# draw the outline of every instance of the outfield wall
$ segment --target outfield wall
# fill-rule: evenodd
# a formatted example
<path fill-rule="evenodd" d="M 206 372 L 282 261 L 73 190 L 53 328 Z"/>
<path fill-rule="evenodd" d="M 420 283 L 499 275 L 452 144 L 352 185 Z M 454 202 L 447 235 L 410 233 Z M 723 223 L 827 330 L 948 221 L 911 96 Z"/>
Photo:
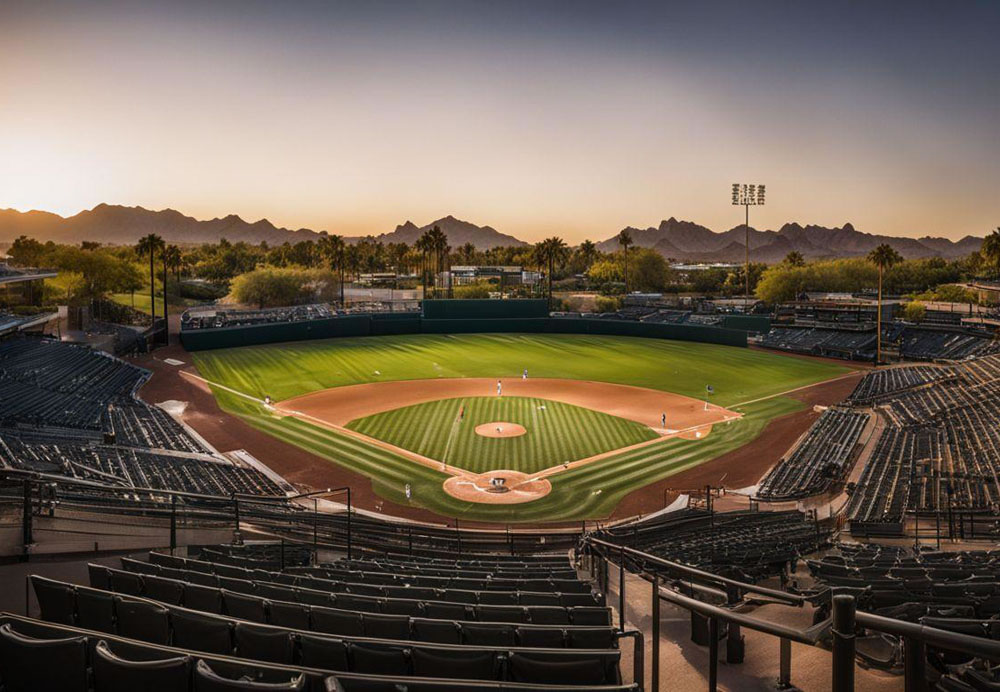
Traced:
<path fill-rule="evenodd" d="M 747 332 L 740 330 L 697 325 L 654 323 L 620 320 L 558 317 L 524 318 L 427 319 L 416 313 L 352 315 L 289 323 L 238 326 L 215 329 L 196 329 L 181 331 L 181 341 L 187 350 L 194 351 L 273 343 L 341 337 L 416 334 L 481 333 L 548 333 L 617 335 L 699 342 L 745 347 L 747 343 Z"/>

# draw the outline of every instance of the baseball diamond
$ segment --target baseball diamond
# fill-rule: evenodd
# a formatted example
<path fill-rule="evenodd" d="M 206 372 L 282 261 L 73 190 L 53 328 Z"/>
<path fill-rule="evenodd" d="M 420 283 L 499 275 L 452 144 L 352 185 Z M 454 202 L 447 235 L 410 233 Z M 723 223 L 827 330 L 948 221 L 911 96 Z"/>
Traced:
<path fill-rule="evenodd" d="M 828 363 L 789 358 L 749 349 L 619 336 L 492 334 L 464 334 L 344 338 L 207 351 L 193 354 L 200 375 L 209 383 L 221 406 L 253 426 L 371 479 L 374 492 L 394 502 L 422 507 L 443 515 L 498 522 L 530 522 L 604 517 L 629 492 L 734 450 L 753 440 L 770 420 L 800 409 L 803 403 L 782 393 L 841 377 L 848 370 Z M 542 474 L 551 487 L 527 499 L 523 493 L 485 493 L 492 472 Z M 517 423 L 527 430 L 524 436 L 493 439 L 475 435 L 474 426 L 498 422 Z M 457 476 L 480 479 L 481 492 L 449 493 L 444 481 Z M 496 380 L 502 380 L 504 397 L 496 396 Z M 541 427 L 542 417 L 557 424 Z"/>

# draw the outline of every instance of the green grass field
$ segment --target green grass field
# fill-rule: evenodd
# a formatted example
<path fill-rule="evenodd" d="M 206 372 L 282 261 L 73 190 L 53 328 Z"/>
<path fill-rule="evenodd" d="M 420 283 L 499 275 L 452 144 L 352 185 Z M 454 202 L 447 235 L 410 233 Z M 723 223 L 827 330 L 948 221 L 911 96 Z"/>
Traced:
<path fill-rule="evenodd" d="M 800 409 L 800 402 L 776 394 L 844 374 L 845 367 L 752 350 L 707 344 L 611 336 L 474 334 L 350 338 L 299 342 L 192 353 L 202 377 L 257 397 L 269 393 L 276 401 L 322 389 L 366 382 L 443 377 L 517 377 L 526 366 L 531 376 L 601 381 L 647 387 L 695 397 L 704 396 L 706 383 L 715 387 L 714 403 L 745 413 L 741 420 L 715 427 L 706 439 L 695 441 L 675 439 L 601 460 L 551 477 L 553 491 L 542 499 L 522 505 L 492 505 L 464 502 L 451 497 L 440 487 L 446 475 L 395 454 L 292 417 L 276 418 L 259 404 L 214 387 L 221 406 L 256 427 L 372 479 L 374 489 L 385 498 L 406 505 L 404 486 L 409 483 L 414 491 L 410 502 L 446 516 L 504 523 L 591 519 L 607 516 L 622 497 L 633 490 L 716 457 L 751 441 L 772 418 Z M 773 397 L 756 403 L 739 405 L 763 397 Z"/>
<path fill-rule="evenodd" d="M 658 437 L 653 430 L 636 422 L 560 402 L 528 397 L 474 397 L 434 401 L 405 407 L 359 419 L 350 423 L 349 428 L 394 445 L 475 473 L 499 469 L 509 469 L 532 473 L 566 462 L 629 446 Z M 486 438 L 475 433 L 475 426 L 499 421 L 523 425 L 527 431 L 523 436 L 507 438 Z M 459 410 L 465 411 L 458 421 Z"/>

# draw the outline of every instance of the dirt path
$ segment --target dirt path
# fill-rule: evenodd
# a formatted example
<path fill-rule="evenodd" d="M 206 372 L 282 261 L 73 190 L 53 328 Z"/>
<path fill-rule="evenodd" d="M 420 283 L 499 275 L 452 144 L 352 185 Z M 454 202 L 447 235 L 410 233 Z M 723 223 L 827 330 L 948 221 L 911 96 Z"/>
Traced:
<path fill-rule="evenodd" d="M 348 485 L 352 487 L 356 506 L 394 516 L 437 523 L 449 522 L 447 518 L 415 506 L 397 504 L 383 499 L 374 492 L 369 479 L 259 430 L 221 409 L 206 383 L 180 375 L 181 371 L 197 375 L 189 353 L 179 346 L 171 346 L 136 359 L 136 364 L 154 371 L 154 376 L 142 388 L 139 395 L 150 404 L 175 399 L 188 403 L 181 418 L 220 451 L 244 449 L 303 490 Z M 841 401 L 852 391 L 864 369 L 860 369 L 851 377 L 843 377 L 786 394 L 807 404 L 810 408 L 772 420 L 758 438 L 747 445 L 715 459 L 628 494 L 614 511 L 611 518 L 620 518 L 650 512 L 662 507 L 665 495 L 669 503 L 678 493 L 669 490 L 699 488 L 709 483 L 734 488 L 745 487 L 756 483 L 772 464 L 819 417 L 810 407 L 815 404 L 827 405 Z M 516 394 L 512 388 L 519 380 L 504 382 L 505 393 Z M 169 357 L 185 362 L 183 366 L 173 366 L 164 362 Z M 498 526 L 494 524 L 469 521 L 467 525 Z M 549 527 L 559 526 L 560 521 L 544 522 Z M 603 406 L 577 403 L 588 407 L 603 410 Z M 658 418 L 651 427 L 659 428 Z M 649 424 L 647 414 L 642 422 Z M 495 379 L 492 383 L 495 396 Z"/>
<path fill-rule="evenodd" d="M 514 379 L 502 380 L 504 396 L 530 397 L 552 400 L 598 411 L 640 423 L 662 434 L 670 434 L 700 426 L 729 420 L 740 415 L 720 407 L 706 404 L 701 400 L 673 393 L 633 386 L 591 381 L 547 378 Z M 442 399 L 496 396 L 497 379 L 493 378 L 441 378 L 434 379 L 390 381 L 344 386 L 313 392 L 275 403 L 275 409 L 314 417 L 338 426 L 345 426 L 356 419 L 403 407 Z M 661 428 L 661 416 L 667 414 L 667 429 Z"/>

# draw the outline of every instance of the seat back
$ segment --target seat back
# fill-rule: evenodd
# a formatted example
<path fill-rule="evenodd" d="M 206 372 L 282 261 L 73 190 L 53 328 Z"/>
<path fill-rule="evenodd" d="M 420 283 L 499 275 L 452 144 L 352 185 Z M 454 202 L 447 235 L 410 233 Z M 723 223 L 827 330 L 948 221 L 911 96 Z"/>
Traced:
<path fill-rule="evenodd" d="M 58 690 L 62 692 L 87 692 L 87 637 L 74 637 L 54 639 L 40 639 L 26 636 L 14 631 L 8 623 L 0 627 L 0 674 L 5 692 L 36 692 L 40 690 Z"/>
<path fill-rule="evenodd" d="M 141 690 L 145 692 L 180 692 L 190 689 L 190 675 L 191 661 L 189 657 L 183 656 L 157 660 L 148 660 L 136 661 L 123 659 L 112 652 L 105 641 L 99 641 L 94 649 L 93 666 L 95 692 L 125 692 L 133 690 Z"/>

